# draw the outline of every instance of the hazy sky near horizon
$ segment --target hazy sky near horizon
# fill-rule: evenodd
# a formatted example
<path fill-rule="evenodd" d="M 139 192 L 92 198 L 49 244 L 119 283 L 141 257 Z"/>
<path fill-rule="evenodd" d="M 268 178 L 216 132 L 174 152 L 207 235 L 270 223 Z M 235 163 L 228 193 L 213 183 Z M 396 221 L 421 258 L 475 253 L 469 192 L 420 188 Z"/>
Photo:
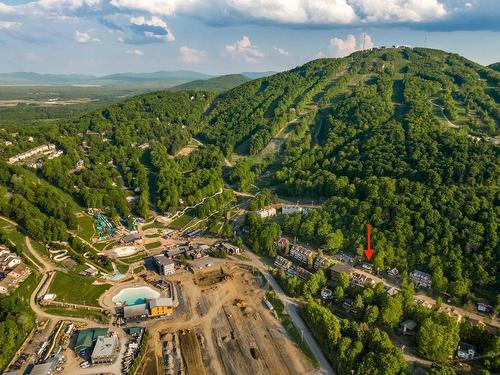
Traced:
<path fill-rule="evenodd" d="M 42 73 L 75 73 L 100 75 L 126 71 L 139 72 L 186 69 L 212 74 L 287 69 L 321 56 L 328 57 L 344 56 L 357 50 L 374 46 L 401 44 L 441 49 L 458 53 L 483 65 L 500 61 L 500 0 L 37 0 L 0 0 L 0 72 L 31 71 Z"/>

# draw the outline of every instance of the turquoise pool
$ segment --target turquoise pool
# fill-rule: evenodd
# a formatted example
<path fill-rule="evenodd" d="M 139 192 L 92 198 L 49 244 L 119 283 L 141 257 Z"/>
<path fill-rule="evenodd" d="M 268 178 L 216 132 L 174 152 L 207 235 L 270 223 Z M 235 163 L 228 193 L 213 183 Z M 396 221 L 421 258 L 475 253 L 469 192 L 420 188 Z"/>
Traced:
<path fill-rule="evenodd" d="M 113 302 L 118 305 L 126 305 L 130 306 L 145 303 L 149 299 L 159 298 L 160 294 L 159 292 L 149 287 L 132 287 L 130 288 L 126 288 L 122 290 L 112 298 Z"/>

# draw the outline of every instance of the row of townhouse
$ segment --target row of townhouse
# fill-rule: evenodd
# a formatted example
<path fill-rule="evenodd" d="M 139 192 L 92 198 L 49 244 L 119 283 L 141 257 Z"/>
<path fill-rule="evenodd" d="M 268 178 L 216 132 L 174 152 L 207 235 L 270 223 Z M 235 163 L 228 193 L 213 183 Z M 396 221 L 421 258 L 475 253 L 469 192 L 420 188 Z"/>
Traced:
<path fill-rule="evenodd" d="M 307 280 L 312 274 L 304 268 L 299 266 L 294 265 L 291 261 L 279 255 L 277 255 L 274 262 L 274 266 L 284 271 L 290 276 L 296 276 L 303 280 Z"/>
<path fill-rule="evenodd" d="M 0 294 L 7 294 L 11 288 L 15 288 L 22 282 L 27 278 L 31 271 L 27 265 L 22 262 L 21 258 L 11 252 L 6 248 L 0 245 Z"/>
<path fill-rule="evenodd" d="M 45 144 L 26 151 L 10 158 L 9 158 L 8 162 L 11 164 L 27 159 L 39 154 L 44 153 L 55 151 L 56 147 L 54 144 Z"/>

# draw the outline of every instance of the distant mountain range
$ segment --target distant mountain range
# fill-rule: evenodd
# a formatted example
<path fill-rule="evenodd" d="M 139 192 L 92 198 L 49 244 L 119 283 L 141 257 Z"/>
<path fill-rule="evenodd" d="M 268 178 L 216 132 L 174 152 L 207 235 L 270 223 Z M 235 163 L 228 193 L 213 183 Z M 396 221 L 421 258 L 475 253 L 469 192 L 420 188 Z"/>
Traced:
<path fill-rule="evenodd" d="M 100 85 L 104 86 L 113 85 L 128 85 L 135 84 L 146 85 L 154 83 L 155 86 L 171 87 L 193 81 L 200 81 L 212 79 L 218 77 L 193 71 L 180 70 L 178 71 L 161 71 L 149 73 L 122 73 L 100 76 L 73 74 L 41 74 L 29 72 L 0 73 L 0 85 L 26 86 L 49 85 L 72 86 L 70 85 L 84 86 Z M 222 79 L 226 84 L 230 81 L 229 77 L 239 76 L 238 80 L 243 84 L 242 78 L 254 79 L 274 74 L 274 72 L 245 72 L 238 75 L 229 75 Z"/>

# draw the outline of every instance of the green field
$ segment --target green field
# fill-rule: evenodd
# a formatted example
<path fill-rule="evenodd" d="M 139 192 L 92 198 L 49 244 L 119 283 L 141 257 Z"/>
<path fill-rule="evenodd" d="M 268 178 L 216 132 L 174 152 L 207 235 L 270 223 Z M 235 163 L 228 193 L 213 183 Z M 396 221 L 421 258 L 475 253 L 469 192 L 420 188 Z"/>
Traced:
<path fill-rule="evenodd" d="M 83 216 L 77 217 L 78 229 L 77 235 L 88 241 L 90 241 L 95 232 L 93 224 L 93 219 L 90 217 L 86 215 L 81 215 Z"/>
<path fill-rule="evenodd" d="M 93 319 L 100 322 L 104 323 L 108 323 L 109 319 L 106 315 L 97 311 L 83 310 L 71 309 L 67 309 L 56 307 L 48 307 L 43 309 L 46 312 L 50 314 L 61 316 Z"/>
<path fill-rule="evenodd" d="M 170 228 L 178 230 L 182 229 L 185 226 L 194 218 L 189 215 L 185 214 L 176 219 L 168 225 L 169 227 Z"/>
<path fill-rule="evenodd" d="M 151 238 L 149 239 L 154 238 L 159 238 L 160 236 L 160 234 L 149 234 L 144 236 L 147 238 Z"/>
<path fill-rule="evenodd" d="M 138 274 L 142 272 L 143 270 L 144 272 L 144 268 L 143 266 L 139 266 L 135 268 L 134 267 L 133 272 L 134 274 Z"/>
<path fill-rule="evenodd" d="M 145 248 L 148 250 L 154 249 L 159 247 L 161 246 L 161 242 L 160 241 L 156 241 L 151 243 L 145 244 Z"/>
<path fill-rule="evenodd" d="M 58 301 L 86 305 L 98 306 L 97 299 L 111 286 L 106 284 L 102 285 L 92 285 L 94 279 L 92 278 L 71 273 L 67 273 L 57 272 L 49 289 L 50 293 L 54 293 L 57 295 L 56 300 Z"/>
<path fill-rule="evenodd" d="M 153 228 L 160 228 L 160 229 L 165 227 L 164 225 L 155 221 L 154 222 L 147 224 L 142 227 L 142 230 L 145 230 Z"/>
<path fill-rule="evenodd" d="M 122 274 L 126 274 L 128 272 L 129 266 L 125 264 L 117 263 L 117 267 L 118 271 Z"/>
<path fill-rule="evenodd" d="M 12 294 L 21 297 L 25 300 L 28 301 L 31 294 L 36 287 L 40 279 L 40 274 L 32 270 L 32 272 L 28 277 Z"/>

